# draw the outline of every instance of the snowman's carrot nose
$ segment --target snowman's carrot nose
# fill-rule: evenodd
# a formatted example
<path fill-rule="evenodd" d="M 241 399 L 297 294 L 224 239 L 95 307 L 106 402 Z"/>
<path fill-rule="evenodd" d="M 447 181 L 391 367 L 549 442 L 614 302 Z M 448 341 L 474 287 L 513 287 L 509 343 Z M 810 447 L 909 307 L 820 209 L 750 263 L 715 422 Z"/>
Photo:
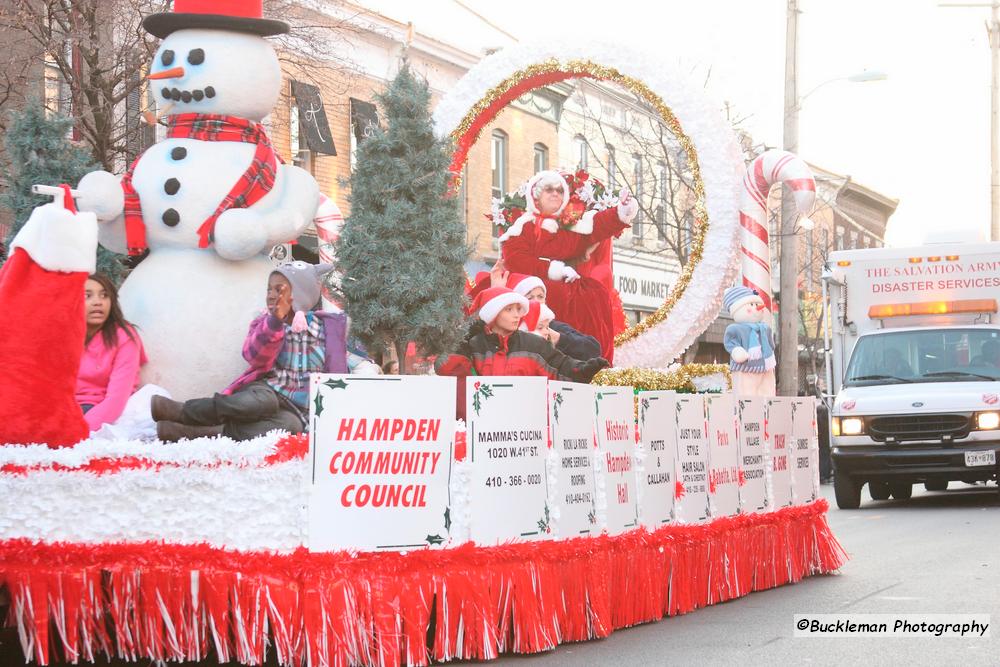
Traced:
<path fill-rule="evenodd" d="M 183 67 L 176 67 L 147 75 L 147 79 L 152 80 L 181 77 L 184 76 L 185 71 Z"/>

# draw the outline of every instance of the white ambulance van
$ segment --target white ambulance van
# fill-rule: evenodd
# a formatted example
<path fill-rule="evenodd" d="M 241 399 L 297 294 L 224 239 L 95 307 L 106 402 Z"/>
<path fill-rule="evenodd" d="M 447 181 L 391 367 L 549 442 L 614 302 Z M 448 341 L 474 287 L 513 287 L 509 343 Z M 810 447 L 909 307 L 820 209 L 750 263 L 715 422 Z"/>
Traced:
<path fill-rule="evenodd" d="M 945 490 L 951 481 L 976 482 L 997 480 L 1000 433 L 1000 243 L 936 244 L 912 248 L 878 248 L 832 252 L 823 275 L 827 315 L 827 385 L 833 397 L 830 428 L 837 505 L 843 510 L 860 507 L 862 487 L 867 484 L 872 499 L 909 499 L 914 484 L 921 483 L 929 490 Z"/>

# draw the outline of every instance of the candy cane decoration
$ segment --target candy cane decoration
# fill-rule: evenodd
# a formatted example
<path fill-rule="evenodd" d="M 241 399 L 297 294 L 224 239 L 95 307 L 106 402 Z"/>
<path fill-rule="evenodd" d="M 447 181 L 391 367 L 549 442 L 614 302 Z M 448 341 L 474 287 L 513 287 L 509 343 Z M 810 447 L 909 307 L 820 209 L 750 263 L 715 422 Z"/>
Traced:
<path fill-rule="evenodd" d="M 320 263 L 334 263 L 335 257 L 334 244 L 339 238 L 344 222 L 344 217 L 334 200 L 321 193 L 318 208 L 313 221 L 317 234 L 317 249 Z M 324 282 L 322 292 L 324 309 L 329 310 L 334 308 L 339 309 L 337 301 Z M 334 281 L 339 287 L 339 276 Z"/>
<path fill-rule="evenodd" d="M 815 181 L 811 171 L 804 161 L 792 153 L 781 150 L 769 150 L 752 161 L 746 170 L 740 210 L 741 238 L 741 267 L 744 285 L 758 292 L 768 309 L 773 311 L 771 299 L 771 271 L 769 237 L 767 219 L 767 201 L 769 192 L 773 184 L 780 182 L 789 186 L 793 193 L 797 210 L 804 215 L 810 213 L 815 201 Z"/>

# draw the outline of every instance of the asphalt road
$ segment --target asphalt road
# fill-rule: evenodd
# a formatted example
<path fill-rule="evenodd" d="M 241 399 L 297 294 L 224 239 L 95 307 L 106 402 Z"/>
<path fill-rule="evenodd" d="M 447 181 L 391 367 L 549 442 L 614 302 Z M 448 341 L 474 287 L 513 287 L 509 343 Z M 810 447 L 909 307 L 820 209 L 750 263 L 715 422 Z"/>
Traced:
<path fill-rule="evenodd" d="M 865 637 L 793 638 L 795 614 L 991 614 L 991 626 L 1000 622 L 1000 495 L 995 484 L 976 487 L 954 482 L 947 492 L 926 492 L 918 485 L 909 501 L 871 501 L 865 488 L 861 510 L 836 510 L 832 486 L 821 487 L 830 504 L 829 523 L 851 558 L 839 574 L 811 577 L 797 584 L 761 592 L 685 615 L 619 631 L 604 640 L 564 645 L 544 655 L 504 657 L 497 664 L 520 667 L 544 667 L 594 665 L 884 665 L 933 665 L 966 664 L 1000 665 L 1000 627 L 991 627 L 992 638 L 919 638 Z"/>

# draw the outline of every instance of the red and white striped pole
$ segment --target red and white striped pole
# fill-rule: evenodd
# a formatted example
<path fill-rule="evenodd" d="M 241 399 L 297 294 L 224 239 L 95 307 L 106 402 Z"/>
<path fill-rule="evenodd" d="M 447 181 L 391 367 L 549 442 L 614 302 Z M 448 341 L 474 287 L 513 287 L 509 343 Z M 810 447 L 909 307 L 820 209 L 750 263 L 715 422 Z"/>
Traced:
<path fill-rule="evenodd" d="M 781 150 L 769 150 L 752 161 L 745 174 L 740 211 L 741 235 L 741 268 L 744 285 L 758 292 L 763 299 L 767 308 L 773 312 L 771 297 L 771 271 L 767 208 L 768 193 L 773 185 L 780 182 L 788 186 L 793 193 L 797 210 L 804 216 L 811 211 L 815 201 L 815 181 L 811 171 L 804 161 L 792 153 Z"/>

